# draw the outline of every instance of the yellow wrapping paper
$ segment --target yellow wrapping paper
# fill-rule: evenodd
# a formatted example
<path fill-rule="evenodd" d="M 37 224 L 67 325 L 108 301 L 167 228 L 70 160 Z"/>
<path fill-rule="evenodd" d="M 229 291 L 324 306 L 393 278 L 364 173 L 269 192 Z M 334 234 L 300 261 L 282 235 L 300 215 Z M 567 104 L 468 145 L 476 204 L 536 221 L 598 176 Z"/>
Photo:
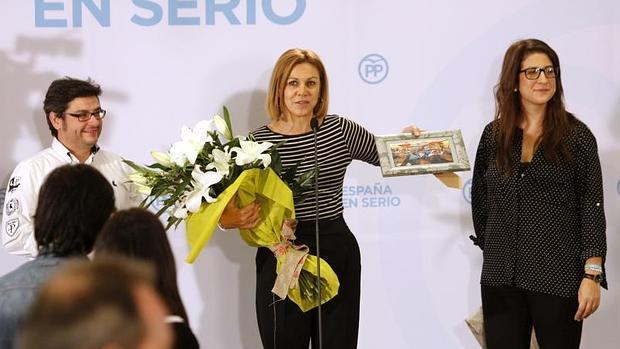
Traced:
<path fill-rule="evenodd" d="M 292 191 L 271 169 L 251 169 L 242 172 L 235 182 L 219 195 L 216 202 L 209 204 L 203 204 L 199 212 L 190 215 L 186 221 L 186 234 L 191 250 L 185 261 L 193 263 L 204 246 L 208 243 L 227 204 L 233 196 L 237 193 L 239 205 L 245 206 L 257 199 L 261 205 L 261 222 L 254 228 L 249 230 L 240 229 L 241 238 L 250 246 L 271 248 L 287 242 L 281 231 L 285 219 L 294 219 L 295 215 Z M 288 284 L 288 297 L 299 306 L 302 311 L 307 311 L 319 305 L 317 299 L 310 300 L 302 297 L 297 279 L 299 271 L 284 267 L 283 271 L 282 265 L 293 265 L 289 256 L 304 263 L 302 269 L 316 276 L 317 258 L 311 255 L 300 256 L 297 250 L 291 244 L 284 253 L 277 256 L 277 268 L 278 278 L 281 279 L 281 274 Z M 339 283 L 338 278 L 327 262 L 321 259 L 321 278 L 324 282 L 321 294 L 321 305 L 338 294 Z M 282 298 L 283 294 L 275 291 L 278 285 L 275 285 L 274 292 Z M 280 288 L 283 280 L 279 280 Z"/>

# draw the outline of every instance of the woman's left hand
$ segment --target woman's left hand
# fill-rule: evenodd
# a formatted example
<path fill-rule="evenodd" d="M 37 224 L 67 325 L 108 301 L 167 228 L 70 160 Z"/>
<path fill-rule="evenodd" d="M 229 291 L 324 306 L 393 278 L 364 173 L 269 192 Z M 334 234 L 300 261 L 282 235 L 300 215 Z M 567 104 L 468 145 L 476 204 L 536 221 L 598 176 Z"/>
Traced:
<path fill-rule="evenodd" d="M 600 296 L 601 292 L 599 283 L 589 279 L 583 277 L 578 293 L 578 300 L 579 306 L 574 318 L 577 321 L 581 321 L 589 316 L 596 311 L 600 304 Z"/>
<path fill-rule="evenodd" d="M 417 127 L 416 125 L 412 124 L 403 128 L 402 133 L 411 133 L 413 136 L 418 137 L 419 137 L 422 132 L 425 132 L 425 130 Z"/>

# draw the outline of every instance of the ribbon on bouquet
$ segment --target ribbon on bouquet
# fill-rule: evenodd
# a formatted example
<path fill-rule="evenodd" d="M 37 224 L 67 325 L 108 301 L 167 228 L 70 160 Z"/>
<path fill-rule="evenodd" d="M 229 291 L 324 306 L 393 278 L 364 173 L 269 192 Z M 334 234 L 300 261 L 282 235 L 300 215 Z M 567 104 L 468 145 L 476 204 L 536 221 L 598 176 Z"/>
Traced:
<path fill-rule="evenodd" d="M 284 239 L 279 243 L 270 247 L 270 249 L 278 260 L 284 259 L 280 266 L 272 292 L 277 295 L 280 299 L 284 299 L 287 295 L 290 289 L 294 289 L 298 286 L 298 282 L 300 274 L 309 252 L 309 248 L 305 245 L 295 245 L 291 242 L 296 238 L 294 234 L 296 221 L 292 219 L 286 219 L 283 224 L 281 235 Z"/>

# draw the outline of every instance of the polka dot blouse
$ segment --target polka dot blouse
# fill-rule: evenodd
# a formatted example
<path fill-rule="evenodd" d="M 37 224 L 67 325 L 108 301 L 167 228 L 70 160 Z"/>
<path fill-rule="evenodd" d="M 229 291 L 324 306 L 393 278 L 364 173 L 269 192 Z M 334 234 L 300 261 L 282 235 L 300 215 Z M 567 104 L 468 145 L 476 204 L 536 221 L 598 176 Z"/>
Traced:
<path fill-rule="evenodd" d="M 556 164 L 545 158 L 541 146 L 536 150 L 530 165 L 519 164 L 523 134 L 520 128 L 515 132 L 512 151 L 514 169 L 510 175 L 504 177 L 496 166 L 496 144 L 493 134 L 493 122 L 487 125 L 483 132 L 477 151 L 472 182 L 472 213 L 475 232 L 474 243 L 483 250 L 483 261 L 481 284 L 489 286 L 510 285 L 529 290 L 566 297 L 576 296 L 583 277 L 585 259 L 597 256 L 605 257 L 606 251 L 605 221 L 603 199 L 602 176 L 595 137 L 585 124 L 575 119 L 576 125 L 574 131 L 564 139 L 574 157 L 572 161 L 564 161 Z M 601 284 L 606 288 L 606 281 Z"/>

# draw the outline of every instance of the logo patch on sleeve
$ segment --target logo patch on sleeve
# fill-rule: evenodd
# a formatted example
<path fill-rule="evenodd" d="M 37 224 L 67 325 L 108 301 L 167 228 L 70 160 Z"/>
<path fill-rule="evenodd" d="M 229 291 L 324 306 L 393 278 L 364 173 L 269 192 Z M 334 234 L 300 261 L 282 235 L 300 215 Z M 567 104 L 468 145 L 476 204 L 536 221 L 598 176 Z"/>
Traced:
<path fill-rule="evenodd" d="M 13 192 L 20 186 L 21 182 L 21 178 L 18 176 L 14 177 L 12 177 L 9 181 L 9 185 L 7 189 L 9 193 L 10 192 Z"/>
<path fill-rule="evenodd" d="M 7 220 L 5 230 L 7 234 L 9 237 L 13 237 L 19 228 L 20 222 L 18 218 Z"/>
<path fill-rule="evenodd" d="M 11 198 L 6 204 L 5 211 L 7 215 L 7 216 L 11 216 L 15 213 L 18 212 L 19 214 L 20 210 L 20 204 L 19 200 L 15 198 Z"/>

